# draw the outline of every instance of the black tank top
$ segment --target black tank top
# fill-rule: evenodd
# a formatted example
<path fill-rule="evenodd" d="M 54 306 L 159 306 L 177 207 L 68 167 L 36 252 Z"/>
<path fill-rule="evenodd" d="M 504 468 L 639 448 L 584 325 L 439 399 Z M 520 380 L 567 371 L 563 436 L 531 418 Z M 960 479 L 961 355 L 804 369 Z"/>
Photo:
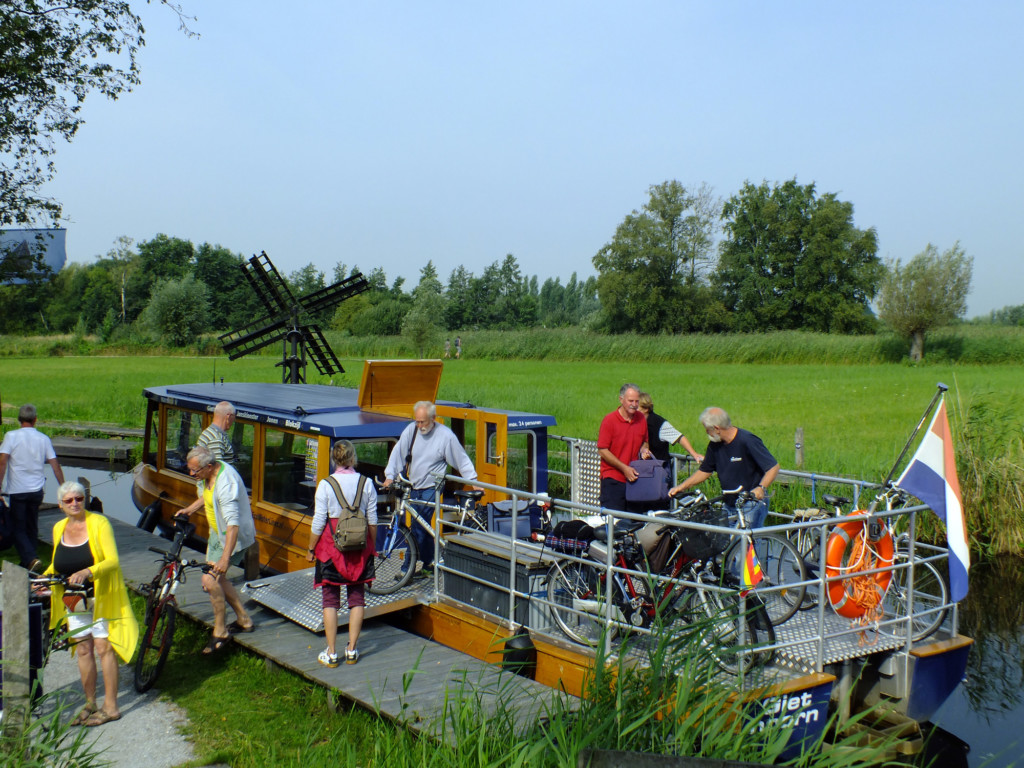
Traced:
<path fill-rule="evenodd" d="M 660 430 L 665 421 L 664 417 L 661 417 L 652 410 L 647 415 L 648 437 L 648 445 L 651 452 L 655 458 L 661 461 L 668 461 L 670 456 L 670 443 L 660 439 Z"/>
<path fill-rule="evenodd" d="M 62 540 L 55 546 L 53 564 L 55 572 L 67 578 L 77 572 L 86 568 L 90 568 L 95 564 L 94 559 L 88 544 L 88 540 L 79 545 L 67 545 Z M 89 597 L 93 596 L 93 584 L 91 579 L 86 582 Z"/>

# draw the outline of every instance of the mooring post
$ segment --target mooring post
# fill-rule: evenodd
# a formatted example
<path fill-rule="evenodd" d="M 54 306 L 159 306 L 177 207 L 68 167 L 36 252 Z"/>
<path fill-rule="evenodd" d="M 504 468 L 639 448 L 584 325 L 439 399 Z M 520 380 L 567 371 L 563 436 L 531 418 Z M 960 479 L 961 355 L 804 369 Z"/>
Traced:
<path fill-rule="evenodd" d="M 2 676 L 3 732 L 12 736 L 21 733 L 28 718 L 30 707 L 30 638 L 28 612 L 29 581 L 27 570 L 12 562 L 4 562 L 2 571 L 3 589 L 2 614 L 2 649 L 3 657 L 0 672 Z"/>
<path fill-rule="evenodd" d="M 795 466 L 798 470 L 803 467 L 804 461 L 803 434 L 803 427 L 797 427 L 795 433 Z"/>

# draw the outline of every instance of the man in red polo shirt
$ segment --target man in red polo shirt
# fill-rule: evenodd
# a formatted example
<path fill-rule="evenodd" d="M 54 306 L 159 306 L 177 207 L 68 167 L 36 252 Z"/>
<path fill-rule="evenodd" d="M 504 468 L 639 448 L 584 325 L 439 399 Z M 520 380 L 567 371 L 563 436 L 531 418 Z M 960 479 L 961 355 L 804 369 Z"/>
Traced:
<path fill-rule="evenodd" d="M 619 407 L 604 418 L 600 426 L 597 444 L 600 459 L 600 505 L 611 509 L 642 513 L 646 509 L 643 504 L 634 509 L 626 502 L 626 486 L 628 482 L 634 482 L 638 476 L 636 470 L 629 466 L 630 462 L 639 458 L 650 458 L 647 442 L 647 423 L 639 408 L 640 389 L 636 384 L 627 383 L 620 388 Z"/>

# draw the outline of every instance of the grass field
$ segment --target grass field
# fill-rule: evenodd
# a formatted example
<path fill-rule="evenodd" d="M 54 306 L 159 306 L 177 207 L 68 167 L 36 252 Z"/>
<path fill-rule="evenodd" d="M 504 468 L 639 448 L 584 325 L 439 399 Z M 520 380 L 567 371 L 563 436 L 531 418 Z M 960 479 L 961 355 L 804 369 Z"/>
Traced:
<path fill-rule="evenodd" d="M 1019 424 L 1024 423 L 1024 404 L 1018 396 L 1024 365 L 977 366 L 823 365 L 694 364 L 469 360 L 446 363 L 439 397 L 482 405 L 547 413 L 558 418 L 557 434 L 594 439 L 601 417 L 616 407 L 618 390 L 623 382 L 633 381 L 652 394 L 656 410 L 702 446 L 704 437 L 696 419 L 706 405 L 718 405 L 729 411 L 735 423 L 759 434 L 784 467 L 794 466 L 794 430 L 803 427 L 806 468 L 816 471 L 852 474 L 871 480 L 882 480 L 941 381 L 949 385 L 951 401 L 984 402 L 989 409 Z M 4 358 L 0 380 L 5 428 L 10 428 L 19 404 L 33 401 L 43 421 L 95 421 L 142 427 L 145 412 L 141 389 L 152 385 L 215 380 L 276 381 L 280 371 L 267 356 L 230 362 L 222 358 L 128 357 Z M 358 387 L 363 361 L 347 360 L 337 384 Z"/>

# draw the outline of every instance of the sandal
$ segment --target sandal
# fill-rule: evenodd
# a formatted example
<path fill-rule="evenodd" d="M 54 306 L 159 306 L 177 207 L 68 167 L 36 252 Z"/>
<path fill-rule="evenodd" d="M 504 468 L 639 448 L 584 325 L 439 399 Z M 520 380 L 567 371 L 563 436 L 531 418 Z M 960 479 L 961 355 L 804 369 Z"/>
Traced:
<path fill-rule="evenodd" d="M 202 650 L 202 655 L 211 656 L 217 654 L 231 640 L 230 635 L 226 637 L 219 637 L 211 635 L 210 639 L 206 646 Z"/>
<path fill-rule="evenodd" d="M 242 625 L 236 620 L 227 626 L 228 631 L 233 634 L 242 633 L 250 633 L 254 631 L 256 627 L 255 623 L 250 620 L 250 624 L 247 626 Z"/>
<path fill-rule="evenodd" d="M 79 711 L 69 723 L 70 726 L 80 726 L 85 724 L 86 722 L 98 709 L 95 701 L 87 701 L 80 711 Z"/>
<path fill-rule="evenodd" d="M 100 709 L 95 712 L 82 724 L 87 727 L 95 727 L 114 721 L 121 719 L 121 714 L 112 715 L 101 709 Z"/>

